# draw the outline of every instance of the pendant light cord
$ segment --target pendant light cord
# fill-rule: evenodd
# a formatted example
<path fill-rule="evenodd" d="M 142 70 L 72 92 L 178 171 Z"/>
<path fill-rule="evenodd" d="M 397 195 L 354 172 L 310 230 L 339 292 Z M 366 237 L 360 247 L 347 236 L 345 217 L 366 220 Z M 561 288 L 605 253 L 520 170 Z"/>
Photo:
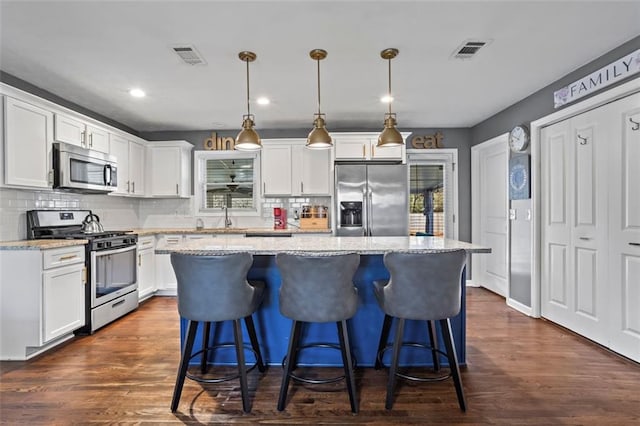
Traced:
<path fill-rule="evenodd" d="M 250 105 L 249 86 L 249 59 L 245 60 L 246 64 L 246 74 L 247 94 L 247 108 L 248 114 L 246 115 L 250 116 Z"/>
<path fill-rule="evenodd" d="M 321 94 L 320 87 L 320 60 L 318 59 L 316 60 L 317 64 L 317 80 L 318 100 L 318 115 L 322 114 L 321 113 L 321 103 L 320 92 Z"/>
<path fill-rule="evenodd" d="M 392 112 L 391 105 L 392 101 L 391 88 L 391 58 L 389 58 L 388 61 L 388 90 L 389 104 L 388 102 L 389 114 L 393 113 Z"/>

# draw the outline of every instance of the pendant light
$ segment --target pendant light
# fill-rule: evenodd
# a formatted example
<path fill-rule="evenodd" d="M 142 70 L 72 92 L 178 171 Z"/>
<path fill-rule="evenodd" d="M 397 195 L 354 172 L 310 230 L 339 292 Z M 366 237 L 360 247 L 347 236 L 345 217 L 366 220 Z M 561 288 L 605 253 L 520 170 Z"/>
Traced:
<path fill-rule="evenodd" d="M 309 52 L 311 58 L 317 62 L 317 78 L 318 100 L 318 112 L 314 116 L 313 129 L 308 135 L 306 147 L 313 149 L 329 149 L 332 145 L 332 139 L 325 127 L 325 122 L 324 118 L 325 114 L 321 113 L 320 104 L 320 61 L 327 57 L 327 51 L 320 49 L 315 49 Z"/>
<path fill-rule="evenodd" d="M 250 112 L 249 79 L 249 62 L 253 62 L 257 57 L 255 53 L 248 51 L 243 51 L 239 53 L 239 58 L 246 63 L 247 100 L 247 114 L 243 116 L 242 130 L 238 134 L 234 145 L 236 150 L 258 150 L 262 148 L 260 137 L 254 129 L 254 117 Z"/>
<path fill-rule="evenodd" d="M 402 136 L 396 128 L 396 114 L 392 113 L 391 106 L 391 59 L 395 58 L 399 53 L 398 49 L 393 48 L 389 48 L 382 51 L 380 54 L 383 59 L 388 60 L 388 98 L 389 112 L 385 114 L 384 127 L 378 138 L 377 147 L 386 147 L 403 145 L 404 141 Z"/>

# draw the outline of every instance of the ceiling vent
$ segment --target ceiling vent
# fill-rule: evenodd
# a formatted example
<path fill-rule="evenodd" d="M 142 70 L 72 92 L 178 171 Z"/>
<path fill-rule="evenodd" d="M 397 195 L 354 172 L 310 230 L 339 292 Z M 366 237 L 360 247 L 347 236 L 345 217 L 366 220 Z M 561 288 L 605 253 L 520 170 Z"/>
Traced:
<path fill-rule="evenodd" d="M 471 40 L 466 40 L 456 49 L 452 55 L 453 58 L 460 59 L 471 59 L 477 54 L 480 49 L 489 44 L 492 41 L 490 40 L 469 39 Z"/>
<path fill-rule="evenodd" d="M 206 62 L 197 51 L 193 46 L 187 45 L 177 46 L 173 47 L 174 52 L 186 63 L 190 65 L 202 65 L 206 64 Z"/>

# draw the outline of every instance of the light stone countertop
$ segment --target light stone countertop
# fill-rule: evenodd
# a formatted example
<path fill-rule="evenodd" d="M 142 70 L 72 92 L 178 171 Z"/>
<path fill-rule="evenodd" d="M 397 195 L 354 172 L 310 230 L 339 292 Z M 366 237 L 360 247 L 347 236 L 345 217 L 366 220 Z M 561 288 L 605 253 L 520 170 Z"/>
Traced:
<path fill-rule="evenodd" d="M 165 248 L 161 247 L 156 249 L 156 254 L 168 254 L 174 252 L 185 252 L 203 255 L 238 252 L 247 252 L 257 255 L 272 255 L 282 252 L 307 253 L 348 252 L 354 252 L 365 255 L 374 254 L 383 254 L 390 251 L 407 251 L 421 253 L 447 251 L 458 249 L 463 249 L 470 253 L 491 253 L 490 248 L 455 240 L 445 239 L 436 237 L 352 237 L 310 238 L 287 238 L 269 237 L 241 238 L 227 235 L 211 240 L 195 240 Z"/>
<path fill-rule="evenodd" d="M 81 239 L 45 239 L 43 240 L 30 240 L 8 241 L 4 241 L 0 242 L 0 250 L 43 250 L 50 249 L 73 246 L 79 246 L 87 244 L 89 240 Z"/>
<path fill-rule="evenodd" d="M 284 229 L 262 228 L 252 228 L 233 227 L 229 228 L 205 228 L 201 229 L 191 228 L 157 228 L 133 229 L 132 232 L 142 236 L 165 234 L 223 234 L 240 235 L 256 233 L 263 234 L 332 234 L 331 229 L 308 229 L 290 228 Z"/>

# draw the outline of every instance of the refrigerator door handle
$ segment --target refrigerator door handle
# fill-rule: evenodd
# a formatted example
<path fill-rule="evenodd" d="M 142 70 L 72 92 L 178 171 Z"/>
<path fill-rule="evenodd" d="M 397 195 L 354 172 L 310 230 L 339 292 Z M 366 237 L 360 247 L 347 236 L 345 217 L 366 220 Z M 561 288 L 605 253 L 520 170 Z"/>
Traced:
<path fill-rule="evenodd" d="M 368 191 L 367 208 L 367 216 L 368 214 L 367 221 L 367 226 L 368 236 L 372 236 L 371 225 L 373 223 L 372 216 L 373 216 L 372 209 L 372 191 L 369 187 Z"/>

